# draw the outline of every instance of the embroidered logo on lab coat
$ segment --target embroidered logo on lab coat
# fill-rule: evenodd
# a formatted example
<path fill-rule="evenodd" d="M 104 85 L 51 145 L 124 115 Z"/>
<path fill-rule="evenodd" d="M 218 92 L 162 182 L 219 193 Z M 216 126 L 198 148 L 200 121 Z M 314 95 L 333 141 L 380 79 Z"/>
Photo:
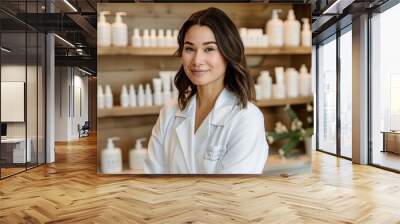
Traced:
<path fill-rule="evenodd" d="M 225 148 L 221 146 L 217 145 L 219 146 L 208 146 L 208 147 L 204 155 L 204 159 L 206 160 L 213 161 L 217 161 L 221 159 L 224 156 L 225 152 Z"/>

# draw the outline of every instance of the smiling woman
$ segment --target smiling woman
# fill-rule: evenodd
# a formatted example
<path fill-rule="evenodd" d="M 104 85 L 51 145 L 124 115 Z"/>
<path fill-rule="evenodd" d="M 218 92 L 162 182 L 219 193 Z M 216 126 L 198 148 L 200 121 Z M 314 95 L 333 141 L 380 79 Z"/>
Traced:
<path fill-rule="evenodd" d="M 163 108 L 153 129 L 149 144 L 148 156 L 145 166 L 145 173 L 170 174 L 212 174 L 216 173 L 231 174 L 262 174 L 268 153 L 268 146 L 266 141 L 263 114 L 255 105 L 250 102 L 254 97 L 254 85 L 247 69 L 244 53 L 244 47 L 237 29 L 232 21 L 223 11 L 216 8 L 208 8 L 191 15 L 181 28 L 178 37 L 179 47 L 175 55 L 182 57 L 182 64 L 175 78 L 174 82 L 179 92 L 178 101 Z"/>

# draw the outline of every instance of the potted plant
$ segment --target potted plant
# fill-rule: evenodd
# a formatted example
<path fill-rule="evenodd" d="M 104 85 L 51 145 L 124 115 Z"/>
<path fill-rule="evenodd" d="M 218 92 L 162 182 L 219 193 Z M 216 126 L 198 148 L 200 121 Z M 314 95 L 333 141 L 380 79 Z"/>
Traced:
<path fill-rule="evenodd" d="M 287 112 L 288 117 L 290 121 L 290 130 L 280 121 L 276 122 L 275 127 L 275 132 L 266 133 L 267 140 L 269 144 L 271 144 L 276 141 L 287 140 L 285 144 L 278 150 L 279 154 L 283 157 L 286 158 L 300 154 L 302 153 L 297 147 L 300 142 L 306 142 L 306 138 L 309 142 L 313 133 L 313 125 L 312 113 L 313 109 L 311 104 L 307 104 L 307 109 L 306 107 L 307 115 L 307 121 L 309 124 L 309 128 L 303 128 L 303 124 L 298 117 L 295 111 L 287 104 L 284 110 Z M 308 147 L 311 147 L 308 141 Z M 306 151 L 310 151 L 310 149 L 306 149 Z"/>

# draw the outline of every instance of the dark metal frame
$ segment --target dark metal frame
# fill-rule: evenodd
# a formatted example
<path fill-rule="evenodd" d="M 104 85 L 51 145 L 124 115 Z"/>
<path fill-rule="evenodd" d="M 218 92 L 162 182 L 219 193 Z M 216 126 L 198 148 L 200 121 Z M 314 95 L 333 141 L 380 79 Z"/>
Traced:
<path fill-rule="evenodd" d="M 367 72 L 368 86 L 368 100 L 367 104 L 368 108 L 368 158 L 368 164 L 374 167 L 397 173 L 400 173 L 400 170 L 399 170 L 373 163 L 373 152 L 372 129 L 372 89 L 372 33 L 372 24 L 371 22 L 373 17 L 373 13 L 382 13 L 398 4 L 400 4 L 400 0 L 389 0 L 384 4 L 372 10 L 368 10 L 368 35 L 367 39 L 368 43 L 368 52 L 367 56 L 368 66 Z"/>
<path fill-rule="evenodd" d="M 349 30 L 347 30 L 351 23 L 343 27 L 340 26 L 339 23 L 336 23 L 336 32 L 333 34 L 320 41 L 316 46 L 316 90 L 317 94 L 316 95 L 316 106 L 317 110 L 316 115 L 316 146 L 317 150 L 324 153 L 342 158 L 350 161 L 353 159 L 346 156 L 343 156 L 341 152 L 341 117 L 340 113 L 341 111 L 340 105 L 341 101 L 340 92 L 341 69 L 340 58 L 340 37 L 344 34 Z M 336 95 L 337 93 L 336 100 L 336 153 L 329 152 L 319 148 L 319 117 L 319 112 L 318 108 L 319 102 L 319 67 L 318 63 L 319 57 L 318 49 L 319 49 L 321 43 L 330 39 L 335 34 L 335 39 L 330 41 L 336 41 Z M 339 21 L 339 18 L 336 19 Z"/>
<path fill-rule="evenodd" d="M 43 102 L 44 116 L 42 120 L 44 119 L 44 134 L 43 138 L 44 142 L 43 148 L 44 155 L 42 155 L 44 159 L 43 163 L 39 163 L 39 109 L 38 105 L 39 99 L 39 81 L 38 83 L 39 71 L 38 66 L 39 66 L 39 35 L 40 31 L 24 23 L 25 29 L 25 68 L 24 101 L 24 109 L 25 131 L 25 169 L 11 174 L 3 177 L 2 174 L 2 169 L 0 166 L 0 180 L 2 180 L 34 168 L 38 167 L 47 163 L 47 110 L 46 112 L 47 104 L 47 84 L 46 80 L 47 76 L 47 61 L 46 57 L 47 53 L 47 44 L 46 35 L 44 35 L 44 41 L 41 43 L 44 44 L 44 51 L 41 51 L 40 53 L 44 53 L 43 57 L 44 61 L 43 76 L 42 82 L 44 82 L 44 98 Z M 37 103 L 36 112 L 36 141 L 37 145 L 36 150 L 36 163 L 32 166 L 28 167 L 27 156 L 27 146 L 28 148 L 27 139 L 27 88 L 27 77 L 28 69 L 27 71 L 28 55 L 28 29 L 35 31 L 36 35 L 36 82 L 36 99 Z M 21 21 L 12 15 L 7 13 L 10 16 L 14 18 L 19 21 Z M 0 145 L 0 157 L 1 155 L 1 143 Z M 27 9 L 27 5 L 25 5 L 25 12 Z M 1 40 L 1 36 L 2 32 L 0 32 L 0 42 Z M 2 60 L 0 53 L 0 64 Z M 0 72 L 0 82 L 1 80 L 1 70 Z M 38 12 L 38 3 L 36 8 Z M 3 13 L 7 11 L 2 10 Z M 38 0 L 35 2 L 39 3 Z M 47 12 L 47 6 L 46 9 Z"/>

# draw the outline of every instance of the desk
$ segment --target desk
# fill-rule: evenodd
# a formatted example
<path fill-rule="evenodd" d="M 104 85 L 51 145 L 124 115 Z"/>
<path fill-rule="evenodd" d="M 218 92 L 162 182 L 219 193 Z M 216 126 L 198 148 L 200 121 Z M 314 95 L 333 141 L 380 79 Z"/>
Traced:
<path fill-rule="evenodd" d="M 15 163 L 20 163 L 31 162 L 31 145 L 32 143 L 30 138 L 27 138 L 26 142 L 28 142 L 25 155 L 25 138 L 8 138 L 4 139 L 1 139 L 2 151 L 2 158 L 3 156 L 3 152 L 5 152 L 6 156 L 9 150 L 12 154 L 12 161 L 8 161 L 10 162 Z M 27 161 L 25 161 L 25 158 L 27 158 Z M 7 157 L 6 160 L 7 162 Z"/>
<path fill-rule="evenodd" d="M 383 135 L 383 148 L 382 152 L 390 152 L 400 154 L 400 131 L 383 131 L 381 132 Z"/>

